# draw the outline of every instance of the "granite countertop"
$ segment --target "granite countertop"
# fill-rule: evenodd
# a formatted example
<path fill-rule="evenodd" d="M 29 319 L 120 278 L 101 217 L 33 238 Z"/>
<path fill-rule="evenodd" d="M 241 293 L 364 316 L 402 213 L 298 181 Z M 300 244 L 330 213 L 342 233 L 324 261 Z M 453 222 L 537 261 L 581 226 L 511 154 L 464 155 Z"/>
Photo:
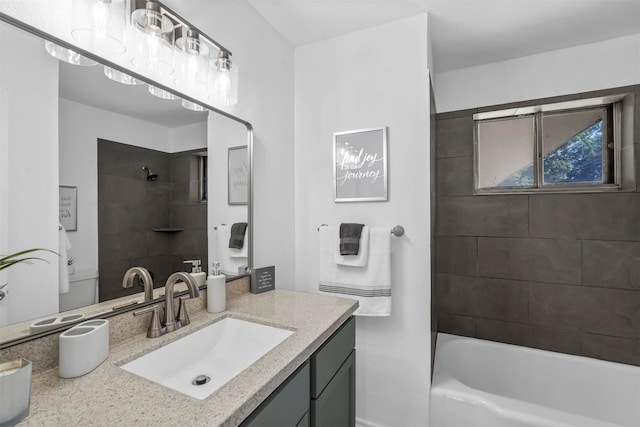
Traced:
<path fill-rule="evenodd" d="M 248 293 L 227 302 L 227 311 L 215 315 L 204 311 L 190 314 L 192 324 L 159 338 L 149 339 L 143 334 L 111 346 L 108 359 L 88 375 L 72 379 L 59 379 L 57 367 L 33 375 L 30 414 L 20 425 L 31 426 L 94 425 L 108 426 L 135 425 L 182 426 L 237 426 L 318 348 L 357 309 L 357 301 L 320 295 L 282 290 L 255 295 Z M 207 326 L 225 317 L 230 317 L 257 322 L 294 331 L 292 335 L 205 400 L 195 399 L 120 369 L 119 366 L 203 327 Z"/>

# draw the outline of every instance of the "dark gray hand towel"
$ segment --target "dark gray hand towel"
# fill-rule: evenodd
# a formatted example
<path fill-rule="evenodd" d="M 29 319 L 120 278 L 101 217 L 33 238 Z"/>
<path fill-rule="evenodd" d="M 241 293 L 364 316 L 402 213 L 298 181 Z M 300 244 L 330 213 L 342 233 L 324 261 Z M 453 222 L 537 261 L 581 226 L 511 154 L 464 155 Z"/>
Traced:
<path fill-rule="evenodd" d="M 247 222 L 241 222 L 239 223 L 234 223 L 231 228 L 230 235 L 229 244 L 229 248 L 239 249 L 243 248 L 244 241 L 244 237 L 246 232 L 247 226 Z"/>
<path fill-rule="evenodd" d="M 340 255 L 358 255 L 360 246 L 360 238 L 364 224 L 350 223 L 342 223 L 340 226 L 339 236 L 340 234 L 340 242 L 339 246 L 340 250 Z"/>

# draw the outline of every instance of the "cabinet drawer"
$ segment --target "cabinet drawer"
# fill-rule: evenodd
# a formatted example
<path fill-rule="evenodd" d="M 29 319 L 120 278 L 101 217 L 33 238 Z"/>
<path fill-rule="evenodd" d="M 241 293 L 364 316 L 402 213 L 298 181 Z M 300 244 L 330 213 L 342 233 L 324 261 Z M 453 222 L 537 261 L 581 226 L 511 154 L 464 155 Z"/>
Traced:
<path fill-rule="evenodd" d="M 293 374 L 268 397 L 240 426 L 245 427 L 249 426 L 254 427 L 293 427 L 303 420 L 310 407 L 310 367 L 307 362 Z"/>
<path fill-rule="evenodd" d="M 355 427 L 355 351 L 354 349 L 347 359 L 340 368 L 329 384 L 318 398 L 311 401 L 311 426 L 316 427 Z"/>
<path fill-rule="evenodd" d="M 311 358 L 311 397 L 316 398 L 319 396 L 355 347 L 355 318 L 351 317 L 331 336 Z"/>

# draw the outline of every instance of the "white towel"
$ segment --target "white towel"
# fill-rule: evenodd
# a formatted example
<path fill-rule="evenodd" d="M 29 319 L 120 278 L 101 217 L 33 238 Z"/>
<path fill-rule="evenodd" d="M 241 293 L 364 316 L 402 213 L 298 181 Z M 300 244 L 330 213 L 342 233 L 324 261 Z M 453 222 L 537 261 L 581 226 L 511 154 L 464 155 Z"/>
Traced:
<path fill-rule="evenodd" d="M 370 227 L 364 226 L 361 233 L 358 255 L 340 255 L 339 233 L 336 234 L 335 249 L 335 260 L 336 264 L 358 267 L 364 267 L 367 265 L 369 254 L 369 241 Z"/>
<path fill-rule="evenodd" d="M 245 250 L 245 256 L 232 256 L 229 246 L 230 231 L 231 227 L 226 225 L 221 225 L 217 227 L 216 239 L 217 259 L 220 264 L 221 270 L 223 274 L 235 276 L 239 274 L 239 269 L 246 267 L 247 263 L 246 248 L 246 233 L 245 236 L 245 243 L 242 248 Z"/>
<path fill-rule="evenodd" d="M 366 267 L 355 267 L 336 264 L 334 260 L 337 228 L 326 226 L 319 229 L 319 293 L 356 299 L 360 302 L 359 307 L 354 314 L 364 316 L 389 316 L 391 312 L 391 269 L 390 230 L 386 228 L 371 227 L 369 233 L 369 252 L 368 263 Z"/>
<path fill-rule="evenodd" d="M 67 235 L 66 231 L 63 226 L 59 223 L 59 248 L 58 252 L 59 256 L 59 278 L 58 282 L 59 286 L 59 293 L 65 293 L 69 292 L 69 277 L 68 254 L 72 247 Z"/>

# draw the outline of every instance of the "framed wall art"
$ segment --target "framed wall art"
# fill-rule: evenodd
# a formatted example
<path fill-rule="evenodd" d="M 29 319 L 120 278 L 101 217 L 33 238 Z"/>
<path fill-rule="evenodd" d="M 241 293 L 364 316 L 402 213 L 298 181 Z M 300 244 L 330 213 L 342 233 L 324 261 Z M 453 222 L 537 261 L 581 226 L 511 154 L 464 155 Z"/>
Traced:
<path fill-rule="evenodd" d="M 248 149 L 246 145 L 244 146 L 230 147 L 228 150 L 228 205 L 246 205 L 248 201 Z"/>
<path fill-rule="evenodd" d="M 334 184 L 335 202 L 357 202 L 384 201 L 388 200 L 387 189 L 387 127 L 375 128 L 334 133 L 333 138 L 334 176 Z"/>
<path fill-rule="evenodd" d="M 73 186 L 59 186 L 59 221 L 65 229 L 67 231 L 77 231 L 77 187 Z"/>

